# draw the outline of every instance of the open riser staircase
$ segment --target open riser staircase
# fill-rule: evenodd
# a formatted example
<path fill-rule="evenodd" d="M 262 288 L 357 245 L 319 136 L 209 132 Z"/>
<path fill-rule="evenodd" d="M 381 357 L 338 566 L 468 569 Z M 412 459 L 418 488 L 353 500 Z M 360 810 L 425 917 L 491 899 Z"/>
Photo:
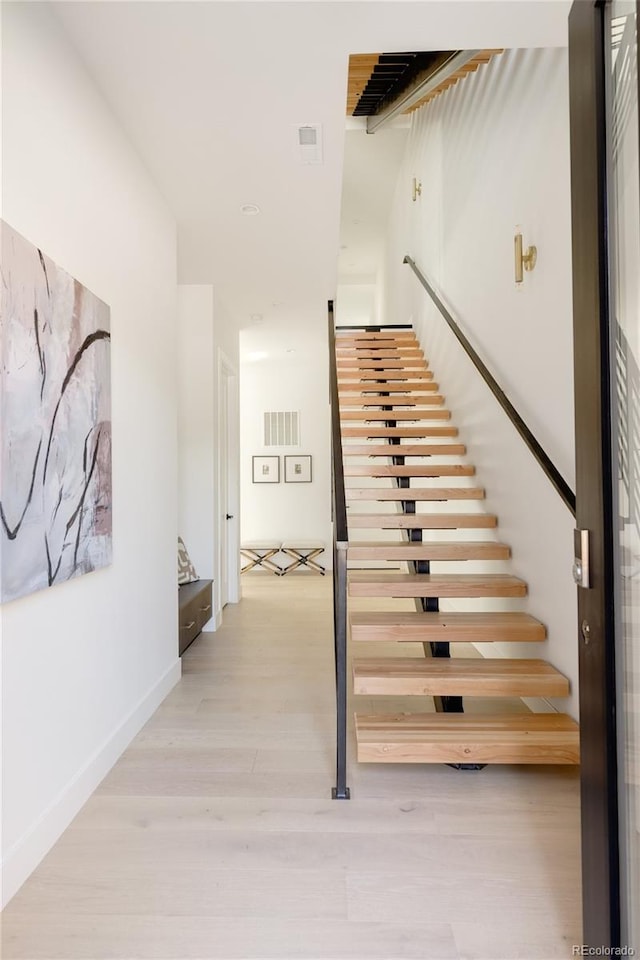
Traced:
<path fill-rule="evenodd" d="M 511 549 L 497 537 L 498 518 L 482 510 L 484 491 L 471 464 L 465 463 L 465 448 L 415 334 L 409 329 L 356 331 L 336 329 L 336 362 L 348 525 L 348 591 L 359 607 L 349 614 L 354 694 L 384 703 L 384 698 L 402 698 L 403 709 L 376 713 L 356 711 L 357 760 L 366 762 L 445 763 L 471 767 L 488 763 L 533 763 L 574 764 L 580 762 L 578 725 L 564 713 L 513 711 L 500 704 L 515 698 L 559 698 L 569 695 L 569 681 L 545 660 L 479 656 L 475 644 L 544 643 L 547 634 L 543 623 L 527 612 L 512 608 L 527 597 L 527 584 L 504 569 Z M 486 600 L 509 598 L 511 610 L 490 610 Z M 462 610 L 441 610 L 451 598 Z M 487 698 L 495 699 L 495 708 L 486 713 Z M 399 610 L 398 598 L 410 602 Z M 359 656 L 358 647 L 373 655 Z"/>

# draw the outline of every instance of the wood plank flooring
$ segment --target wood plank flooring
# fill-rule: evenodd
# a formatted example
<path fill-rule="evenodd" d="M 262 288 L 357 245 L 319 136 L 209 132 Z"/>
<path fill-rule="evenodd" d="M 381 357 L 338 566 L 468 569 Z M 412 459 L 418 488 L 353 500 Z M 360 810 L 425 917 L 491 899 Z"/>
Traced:
<path fill-rule="evenodd" d="M 2 960 L 305 960 L 503 960 L 559 960 L 571 956 L 571 944 L 580 944 L 579 783 L 576 768 L 490 767 L 476 774 L 443 767 L 350 764 L 351 802 L 331 802 L 334 716 L 330 580 L 305 573 L 280 579 L 259 572 L 242 577 L 243 603 L 226 609 L 223 629 L 197 639 L 184 658 L 183 678 L 2 916 Z M 411 611 L 412 601 L 397 600 L 397 610 Z M 421 648 L 403 643 L 409 657 Z M 368 645 L 375 657 L 386 645 Z M 402 701 L 390 697 L 391 711 Z"/>

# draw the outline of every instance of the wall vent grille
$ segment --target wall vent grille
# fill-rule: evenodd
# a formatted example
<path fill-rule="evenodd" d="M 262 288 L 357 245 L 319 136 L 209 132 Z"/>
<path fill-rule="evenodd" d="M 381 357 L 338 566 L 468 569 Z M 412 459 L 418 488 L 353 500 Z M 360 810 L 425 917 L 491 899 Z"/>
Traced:
<path fill-rule="evenodd" d="M 318 123 L 309 123 L 297 125 L 295 129 L 297 145 L 297 151 L 299 162 L 303 164 L 323 164 L 323 134 L 322 125 Z"/>
<path fill-rule="evenodd" d="M 317 142 L 317 130 L 312 126 L 302 126 L 298 128 L 299 140 L 299 144 L 302 146 L 316 146 Z"/>
<path fill-rule="evenodd" d="M 300 446 L 300 440 L 299 411 L 268 411 L 263 413 L 264 427 L 264 446 Z"/>

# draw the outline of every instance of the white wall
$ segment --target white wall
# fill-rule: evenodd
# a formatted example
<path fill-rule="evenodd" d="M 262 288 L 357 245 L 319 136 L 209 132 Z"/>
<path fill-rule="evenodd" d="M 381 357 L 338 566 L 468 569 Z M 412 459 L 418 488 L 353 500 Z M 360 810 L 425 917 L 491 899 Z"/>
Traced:
<path fill-rule="evenodd" d="M 225 314 L 223 306 L 214 298 L 214 288 L 209 285 L 181 285 L 178 290 L 179 470 L 179 528 L 199 577 L 214 580 L 214 621 L 205 629 L 214 629 L 220 622 L 222 607 L 220 587 L 222 558 L 219 550 L 224 510 L 218 499 L 219 483 L 219 442 L 222 425 L 219 421 L 220 360 L 222 355 L 231 368 L 238 372 L 238 334 L 235 326 Z M 237 401 L 230 412 L 229 430 L 232 437 L 238 435 L 238 409 Z M 238 517 L 226 524 L 232 534 L 239 525 Z M 236 478 L 235 486 L 239 486 L 238 463 L 232 465 Z M 230 502 L 238 501 L 238 491 L 233 489 Z M 230 588 L 233 596 L 238 594 L 238 586 Z M 238 576 L 238 562 L 235 562 L 235 581 Z"/>
<path fill-rule="evenodd" d="M 6 902 L 42 857 L 180 675 L 177 647 L 176 541 L 177 532 L 176 377 L 176 267 L 174 222 L 148 175 L 60 31 L 48 5 L 2 3 L 3 77 L 3 144 L 2 217 L 111 306 L 112 345 L 113 509 L 113 563 L 109 568 L 4 605 L 1 610 L 3 686 L 3 895 Z"/>
<path fill-rule="evenodd" d="M 214 383 L 215 354 L 213 324 L 213 287 L 208 285 L 180 285 L 178 289 L 178 375 L 179 405 L 178 409 L 179 475 L 178 523 L 180 532 L 199 577 L 213 579 L 216 566 L 214 533 L 215 521 L 214 481 L 216 456 L 215 447 L 215 406 Z"/>
<path fill-rule="evenodd" d="M 336 309 L 337 325 L 366 325 L 378 323 L 376 315 L 376 285 L 372 283 L 353 283 L 343 282 L 338 284 L 337 290 Z"/>
<path fill-rule="evenodd" d="M 508 51 L 416 113 L 399 179 L 389 230 L 387 273 L 387 312 L 399 321 L 414 321 L 435 374 L 487 494 L 486 508 L 499 514 L 499 537 L 512 546 L 513 559 L 508 568 L 529 582 L 528 609 L 548 625 L 548 645 L 515 651 L 521 655 L 544 656 L 571 678 L 574 692 L 568 707 L 577 714 L 577 641 L 575 589 L 571 577 L 573 519 L 407 267 L 399 264 L 409 253 L 435 285 L 486 363 L 571 486 L 574 480 L 572 330 L 567 50 Z M 525 243 L 538 245 L 538 264 L 519 290 L 514 285 L 513 240 L 516 224 L 521 225 Z M 422 199 L 411 201 L 412 177 L 422 180 Z"/>
<path fill-rule="evenodd" d="M 317 539 L 328 546 L 322 561 L 328 568 L 331 564 L 330 420 L 328 386 L 328 353 L 326 319 L 320 310 L 317 317 L 301 317 L 295 326 L 268 326 L 241 331 L 241 416 L 242 540 L 287 539 Z M 300 412 L 301 445 L 297 447 L 263 447 L 263 412 L 295 410 Z M 253 484 L 252 479 L 252 455 L 278 455 L 281 459 L 281 482 L 277 484 Z M 288 454 L 312 455 L 312 483 L 284 483 L 284 458 Z M 264 359 L 251 360 L 252 355 L 267 352 Z"/>

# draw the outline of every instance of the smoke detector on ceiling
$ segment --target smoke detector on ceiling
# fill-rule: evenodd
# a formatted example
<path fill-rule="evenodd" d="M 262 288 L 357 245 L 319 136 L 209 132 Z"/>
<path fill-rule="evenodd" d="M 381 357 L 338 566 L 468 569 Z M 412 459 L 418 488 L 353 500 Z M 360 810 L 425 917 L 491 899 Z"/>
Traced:
<path fill-rule="evenodd" d="M 299 124 L 295 126 L 297 151 L 300 163 L 305 164 L 320 164 L 323 162 L 322 141 L 322 125 L 318 123 L 307 123 L 305 124 Z"/>

